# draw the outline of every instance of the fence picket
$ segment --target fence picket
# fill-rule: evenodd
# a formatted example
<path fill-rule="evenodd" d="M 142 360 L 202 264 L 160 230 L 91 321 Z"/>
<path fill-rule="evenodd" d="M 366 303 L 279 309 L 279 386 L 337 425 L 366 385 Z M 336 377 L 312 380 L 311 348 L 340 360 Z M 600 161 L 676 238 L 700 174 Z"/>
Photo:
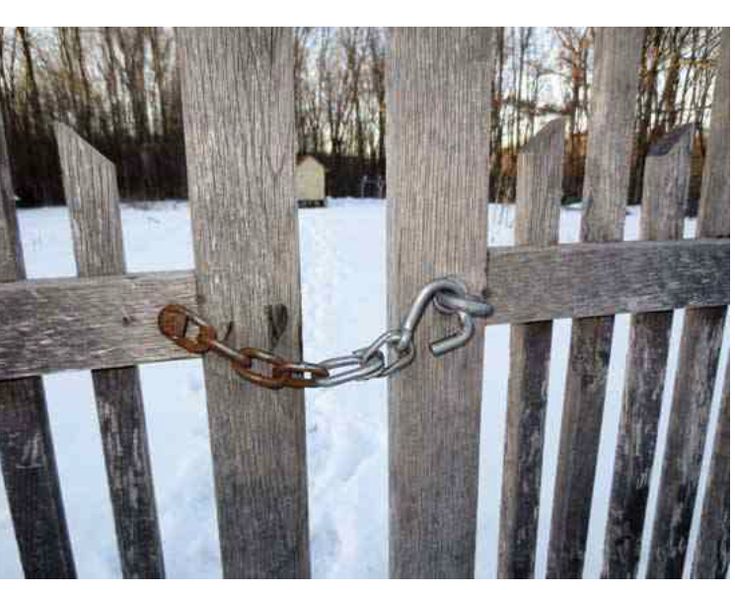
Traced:
<path fill-rule="evenodd" d="M 498 567 L 498 578 L 533 578 L 534 570 L 548 380 L 548 372 L 552 332 L 552 321 L 526 323 L 511 326 L 511 350 L 501 502 Z M 561 202 L 566 119 L 560 118 L 550 123 L 531 140 L 519 153 L 515 225 L 515 245 L 549 246 L 557 243 Z"/>
<path fill-rule="evenodd" d="M 450 274 L 462 277 L 473 292 L 480 292 L 486 284 L 488 157 L 490 108 L 492 29 L 392 29 L 388 46 L 386 79 L 388 123 L 387 153 L 388 293 L 389 325 L 397 325 L 416 291 L 431 279 Z M 426 316 L 416 334 L 416 360 L 409 368 L 389 378 L 390 572 L 392 577 L 472 577 L 474 572 L 480 416 L 483 357 L 483 330 L 478 330 L 470 344 L 439 359 L 428 352 L 429 337 L 450 329 L 450 319 L 433 314 Z"/>
<path fill-rule="evenodd" d="M 701 522 L 696 544 L 692 569 L 692 578 L 726 578 L 730 565 L 730 387 L 728 362 L 714 445 L 713 454 L 706 485 Z"/>
<path fill-rule="evenodd" d="M 629 578 L 635 577 L 640 554 L 642 532 L 649 489 L 649 479 L 654 457 L 666 370 L 673 310 L 633 315 L 631 320 L 625 382 L 605 542 L 602 577 Z M 693 127 L 689 125 L 673 131 L 654 146 L 646 157 L 642 202 L 640 240 L 667 240 L 680 239 L 683 234 L 685 207 L 689 184 Z"/>
<path fill-rule="evenodd" d="M 68 578 L 77 576 L 67 528 L 48 417 L 43 384 L 40 376 L 30 376 L 22 379 L 0 380 L 0 459 L 10 511 L 24 573 L 27 578 Z M 16 214 L 8 153 L 2 117 L 0 115 L 0 282 L 9 282 L 24 279 L 25 272 Z"/>
<path fill-rule="evenodd" d="M 294 181 L 293 45 L 291 29 L 179 29 L 176 34 L 181 66 L 185 139 L 194 242 L 197 291 L 200 311 L 221 330 L 231 321 L 231 345 L 262 347 L 288 358 L 301 357 L 301 327 L 297 214 Z M 304 391 L 287 389 L 277 392 L 243 381 L 221 357 L 209 355 L 204 360 L 222 562 L 225 577 L 309 577 Z"/>
<path fill-rule="evenodd" d="M 664 463 L 657 503 L 650 557 L 647 572 L 648 578 L 677 578 L 682 576 L 704 445 L 727 307 L 686 309 L 673 396 L 671 413 L 666 440 Z M 729 236 L 729 143 L 730 131 L 729 110 L 729 29 L 725 28 L 722 33 L 719 62 L 714 94 L 710 130 L 697 226 L 697 238 Z"/>
<path fill-rule="evenodd" d="M 164 567 L 148 446 L 143 403 L 138 368 L 130 366 L 92 370 L 92 374 L 98 418 L 103 446 L 108 482 L 114 517 L 122 572 L 125 578 L 164 578 Z M 125 274 L 125 267 L 122 231 L 115 166 L 84 141 L 68 126 L 58 123 L 55 127 L 66 200 L 69 211 L 78 275 L 83 277 Z"/>
<path fill-rule="evenodd" d="M 566 380 L 559 455 L 556 476 L 553 514 L 546 575 L 553 578 L 582 577 L 594 478 L 614 321 L 614 316 L 600 316 L 573 321 L 570 354 Z M 585 207 L 582 220 L 581 240 L 588 242 L 618 241 L 622 240 L 633 138 L 635 109 L 638 81 L 637 77 L 643 38 L 643 28 L 600 28 L 595 31 L 594 87 L 589 128 L 583 194 Z"/>

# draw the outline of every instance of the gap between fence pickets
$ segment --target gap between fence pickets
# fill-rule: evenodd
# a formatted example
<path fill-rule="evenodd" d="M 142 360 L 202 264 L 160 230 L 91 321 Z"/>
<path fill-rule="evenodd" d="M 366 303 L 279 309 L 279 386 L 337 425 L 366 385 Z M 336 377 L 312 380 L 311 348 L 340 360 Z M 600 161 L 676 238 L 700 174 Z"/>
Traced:
<path fill-rule="evenodd" d="M 604 314 L 646 312 L 694 306 L 706 307 L 729 304 L 730 239 L 698 239 L 661 242 L 625 242 L 598 244 L 568 244 L 550 247 L 506 247 L 488 249 L 487 299 L 496 309 L 486 324 L 520 323 Z M 171 271 L 88 278 L 36 279 L 0 284 L 0 378 L 8 379 L 72 369 L 95 369 L 195 357 L 172 343 L 158 331 L 157 317 L 161 308 L 172 301 L 197 310 L 194 277 L 192 271 Z"/>

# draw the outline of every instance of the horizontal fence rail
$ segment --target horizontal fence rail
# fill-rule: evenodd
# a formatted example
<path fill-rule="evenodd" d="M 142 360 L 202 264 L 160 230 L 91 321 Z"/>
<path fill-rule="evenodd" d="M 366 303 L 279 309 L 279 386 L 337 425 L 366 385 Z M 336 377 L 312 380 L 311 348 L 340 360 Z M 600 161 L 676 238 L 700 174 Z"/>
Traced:
<path fill-rule="evenodd" d="M 692 306 L 714 306 L 719 301 L 729 302 L 729 240 L 684 240 L 661 242 L 654 241 L 569 244 L 545 248 L 523 247 L 490 249 L 488 253 L 488 298 L 495 310 L 487 324 L 520 323 L 552 319 L 593 317 L 601 315 L 663 310 Z"/>
<path fill-rule="evenodd" d="M 574 317 L 590 317 L 608 314 L 647 312 L 694 306 L 701 307 L 729 305 L 730 239 L 685 240 L 571 244 L 548 247 L 505 247 L 488 249 L 487 296 L 495 311 L 488 324 L 519 323 Z M 0 284 L 0 377 L 7 379 L 65 370 L 105 368 L 194 357 L 160 335 L 157 323 L 158 311 L 172 301 L 196 309 L 194 274 L 188 270 L 85 278 L 36 279 Z"/>
<path fill-rule="evenodd" d="M 173 301 L 196 308 L 193 272 L 163 272 L 86 278 L 41 279 L 2 284 L 4 290 L 0 296 L 1 320 L 4 324 L 0 331 L 0 376 L 10 378 L 69 369 L 104 368 L 186 358 L 188 354 L 161 335 L 157 325 L 158 311 L 168 302 Z"/>

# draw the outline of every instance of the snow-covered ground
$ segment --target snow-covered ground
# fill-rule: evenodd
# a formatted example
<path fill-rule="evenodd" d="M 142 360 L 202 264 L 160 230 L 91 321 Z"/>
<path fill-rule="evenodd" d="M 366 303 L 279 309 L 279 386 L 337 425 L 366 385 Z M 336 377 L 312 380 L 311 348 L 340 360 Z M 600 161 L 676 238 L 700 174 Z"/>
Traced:
<path fill-rule="evenodd" d="M 312 574 L 316 577 L 385 577 L 388 573 L 387 403 L 385 381 L 371 381 L 325 390 L 309 390 L 306 397 Z M 171 577 L 221 577 L 201 361 L 181 361 L 140 367 L 167 575 Z M 385 327 L 385 202 L 342 199 L 330 201 L 328 208 L 300 211 L 300 227 L 305 359 L 319 360 L 367 343 Z M 44 377 L 67 518 L 80 577 L 120 577 L 120 571 L 89 372 L 68 372 Z M 486 329 L 476 573 L 479 578 L 495 576 L 509 342 L 509 326 L 497 326 Z M 128 269 L 134 271 L 185 269 L 193 267 L 188 204 L 178 200 L 142 206 L 123 206 L 123 223 Z M 621 315 L 616 321 L 591 521 L 585 575 L 595 577 L 599 574 L 625 361 L 629 316 Z M 20 224 L 28 274 L 32 278 L 76 275 L 66 208 L 58 207 L 20 211 Z M 536 573 L 540 578 L 545 570 L 553 485 L 571 321 L 563 320 L 554 323 Z M 4 489 L 0 481 L 0 577 L 22 576 Z M 512 245 L 513 207 L 489 206 L 489 245 Z M 564 209 L 561 219 L 561 242 L 577 241 L 581 211 Z M 670 409 L 673 370 L 670 362 L 659 438 L 662 442 Z M 633 207 L 627 216 L 625 239 L 637 238 L 639 211 Z M 676 312 L 669 358 L 675 358 L 681 331 L 682 313 Z M 650 502 L 654 501 L 663 450 L 659 443 Z M 721 361 L 712 413 L 718 409 L 725 366 Z M 652 526 L 649 510 L 644 538 L 644 565 Z M 705 456 L 707 465 L 712 441 L 711 427 Z M 686 236 L 693 235 L 694 221 L 687 221 Z"/>

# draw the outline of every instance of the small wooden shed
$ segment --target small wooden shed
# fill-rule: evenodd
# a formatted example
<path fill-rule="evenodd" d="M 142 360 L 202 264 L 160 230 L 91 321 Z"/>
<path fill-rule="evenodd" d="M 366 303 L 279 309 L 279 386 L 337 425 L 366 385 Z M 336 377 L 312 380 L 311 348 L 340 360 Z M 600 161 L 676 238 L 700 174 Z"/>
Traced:
<path fill-rule="evenodd" d="M 298 206 L 301 207 L 321 207 L 325 205 L 325 177 L 326 169 L 320 161 L 311 155 L 302 155 L 297 157 L 295 182 Z"/>

